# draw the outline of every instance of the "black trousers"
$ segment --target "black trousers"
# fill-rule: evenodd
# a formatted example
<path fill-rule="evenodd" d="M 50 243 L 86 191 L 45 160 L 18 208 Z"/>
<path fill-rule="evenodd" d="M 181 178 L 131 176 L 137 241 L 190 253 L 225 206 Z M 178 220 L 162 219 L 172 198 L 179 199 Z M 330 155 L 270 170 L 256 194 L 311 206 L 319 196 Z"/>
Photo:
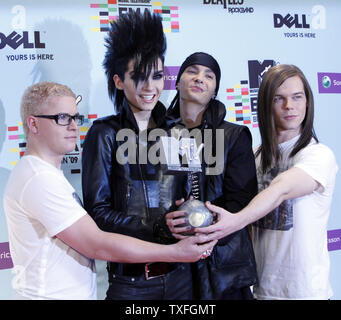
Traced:
<path fill-rule="evenodd" d="M 109 273 L 109 287 L 106 294 L 106 300 L 192 300 L 192 278 L 189 264 L 179 264 L 179 266 L 174 270 L 162 276 L 147 280 L 143 275 L 137 277 L 117 275 Z"/>
<path fill-rule="evenodd" d="M 243 287 L 245 288 L 241 288 L 229 291 L 230 292 L 225 292 L 223 295 L 222 300 L 254 300 L 254 298 L 251 290 L 250 287 Z"/>

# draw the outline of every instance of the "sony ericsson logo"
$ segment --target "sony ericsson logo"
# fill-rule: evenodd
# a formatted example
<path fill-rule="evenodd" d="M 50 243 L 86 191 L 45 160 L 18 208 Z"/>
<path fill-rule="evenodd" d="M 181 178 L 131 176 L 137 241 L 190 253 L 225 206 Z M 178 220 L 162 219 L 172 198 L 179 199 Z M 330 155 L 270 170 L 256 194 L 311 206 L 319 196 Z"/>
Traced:
<path fill-rule="evenodd" d="M 318 73 L 318 81 L 319 93 L 326 93 L 330 94 L 335 93 L 341 94 L 341 73 Z"/>
<path fill-rule="evenodd" d="M 331 80 L 329 76 L 323 76 L 321 82 L 323 87 L 325 88 L 329 88 L 331 85 Z"/>
<path fill-rule="evenodd" d="M 34 48 L 39 49 L 44 49 L 46 44 L 42 42 L 40 37 L 41 35 L 39 31 L 34 31 L 33 34 L 27 31 L 24 31 L 20 34 L 15 31 L 14 31 L 9 34 L 10 35 L 4 35 L 6 34 L 0 32 L 0 49 L 2 49 L 6 47 L 7 44 L 10 47 L 15 50 L 22 45 L 24 49 L 30 49 Z"/>
<path fill-rule="evenodd" d="M 278 13 L 274 13 L 273 18 L 274 28 L 281 28 L 285 26 L 289 29 L 293 27 L 299 29 L 326 29 L 326 10 L 324 6 L 320 5 L 317 5 L 312 8 L 312 15 L 308 14 L 292 14 L 288 13 L 283 15 Z"/>
<path fill-rule="evenodd" d="M 8 269 L 13 268 L 13 264 L 9 248 L 9 243 L 7 242 L 3 242 L 5 243 L 0 243 L 0 270 L 4 269 Z"/>
<path fill-rule="evenodd" d="M 164 90 L 174 90 L 176 89 L 175 84 L 176 86 L 177 75 L 179 71 L 180 67 L 178 66 L 165 66 L 164 71 Z"/>

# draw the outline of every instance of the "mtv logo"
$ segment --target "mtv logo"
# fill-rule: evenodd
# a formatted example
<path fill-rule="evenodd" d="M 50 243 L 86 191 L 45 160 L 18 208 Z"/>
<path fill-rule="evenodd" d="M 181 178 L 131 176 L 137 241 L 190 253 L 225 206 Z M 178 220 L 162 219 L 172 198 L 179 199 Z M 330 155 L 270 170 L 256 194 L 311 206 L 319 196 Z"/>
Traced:
<path fill-rule="evenodd" d="M 250 89 L 254 89 L 255 88 L 259 89 L 260 85 L 265 74 L 271 67 L 276 65 L 276 62 L 273 60 L 265 60 L 261 62 L 257 60 L 249 60 L 248 62 L 249 78 L 249 83 Z"/>
<path fill-rule="evenodd" d="M 161 154 L 161 165 L 166 174 L 178 174 L 192 172 L 201 172 L 201 161 L 199 155 L 204 145 L 203 143 L 198 147 L 194 138 L 190 138 L 184 137 L 179 140 L 172 136 L 162 136 L 160 138 L 161 146 L 160 150 Z"/>

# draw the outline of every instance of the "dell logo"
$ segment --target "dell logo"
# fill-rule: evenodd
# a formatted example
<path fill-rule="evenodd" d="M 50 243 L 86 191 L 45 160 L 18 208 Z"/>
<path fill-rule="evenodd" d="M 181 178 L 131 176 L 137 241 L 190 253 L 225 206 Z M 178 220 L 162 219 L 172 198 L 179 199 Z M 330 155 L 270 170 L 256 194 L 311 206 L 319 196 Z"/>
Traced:
<path fill-rule="evenodd" d="M 40 39 L 40 32 L 38 31 L 34 31 L 34 38 L 32 42 L 29 41 L 29 33 L 28 31 L 24 31 L 23 30 L 22 35 L 14 31 L 7 36 L 5 34 L 1 33 L 0 34 L 0 49 L 3 49 L 7 45 L 13 49 L 17 49 L 19 46 L 23 45 L 24 50 L 25 49 L 36 48 L 41 48 L 41 49 L 45 48 L 45 43 L 42 43 Z"/>

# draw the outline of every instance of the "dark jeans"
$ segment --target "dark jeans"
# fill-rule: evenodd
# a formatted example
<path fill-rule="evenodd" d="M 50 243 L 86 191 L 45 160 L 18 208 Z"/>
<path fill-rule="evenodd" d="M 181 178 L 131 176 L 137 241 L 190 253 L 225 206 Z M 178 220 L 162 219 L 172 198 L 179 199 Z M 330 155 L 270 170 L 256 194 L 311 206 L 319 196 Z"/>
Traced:
<path fill-rule="evenodd" d="M 238 289 L 237 289 L 227 292 L 224 293 L 223 296 L 222 300 L 254 300 L 253 294 L 252 293 L 250 287 L 246 287 Z"/>
<path fill-rule="evenodd" d="M 192 300 L 192 280 L 190 266 L 189 264 L 179 264 L 179 266 L 174 270 L 163 276 L 147 280 L 146 280 L 144 276 L 135 277 L 118 275 L 109 275 L 109 287 L 106 294 L 106 300 Z"/>

